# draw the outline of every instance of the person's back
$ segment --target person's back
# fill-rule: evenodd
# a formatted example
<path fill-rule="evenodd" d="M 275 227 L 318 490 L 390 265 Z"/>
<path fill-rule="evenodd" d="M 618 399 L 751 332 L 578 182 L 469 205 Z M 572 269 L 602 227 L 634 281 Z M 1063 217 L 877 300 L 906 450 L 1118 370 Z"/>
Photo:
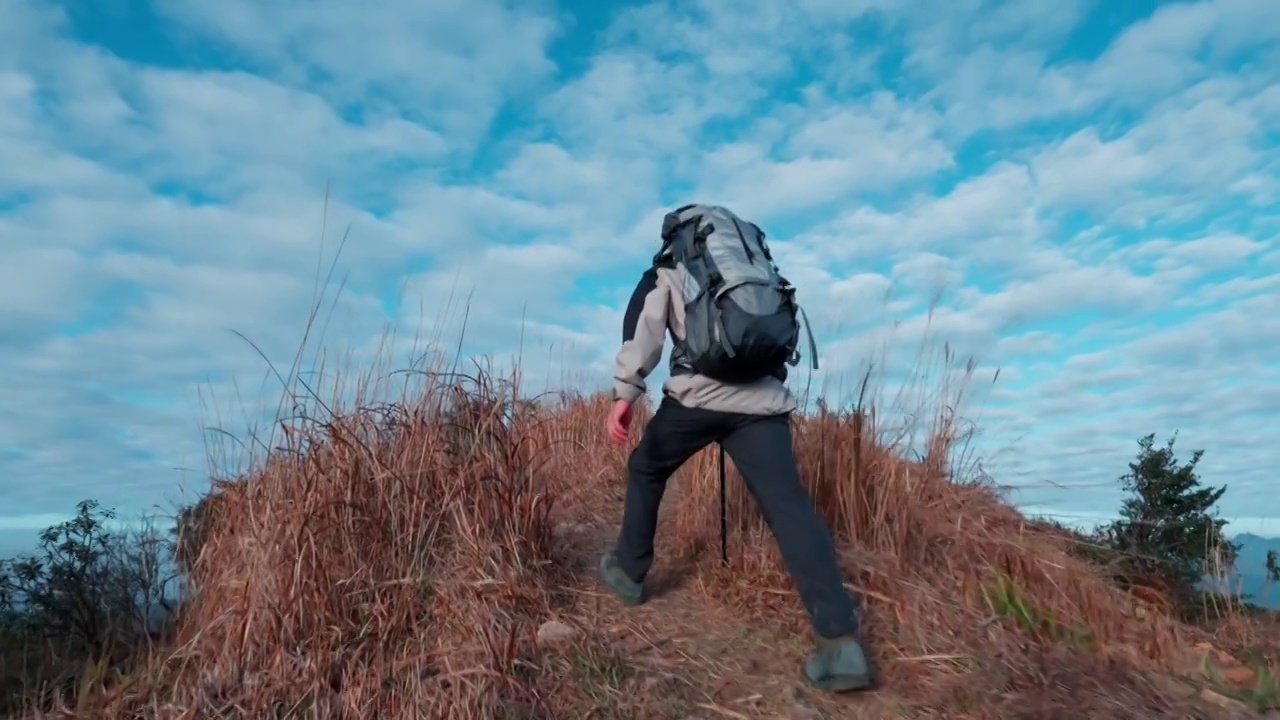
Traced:
<path fill-rule="evenodd" d="M 785 385 L 787 365 L 798 362 L 799 327 L 793 289 L 779 274 L 759 228 L 716 206 L 687 205 L 668 214 L 663 223 L 663 246 L 635 289 L 624 317 L 623 342 L 615 364 L 614 405 L 607 428 L 616 444 L 626 442 L 633 404 L 646 390 L 645 380 L 660 360 L 667 334 L 672 335 L 671 376 L 662 387 L 664 397 L 628 462 L 628 485 L 621 529 L 615 550 L 601 558 L 602 581 L 628 605 L 644 602 L 643 582 L 653 562 L 653 543 L 660 504 L 668 478 L 697 451 L 716 441 L 734 461 L 774 535 L 814 627 L 818 648 L 805 662 L 805 676 L 815 685 L 835 692 L 870 688 L 870 670 L 857 640 L 856 603 L 843 586 L 831 537 L 801 484 L 793 453 L 790 420 L 797 403 Z M 810 352 L 817 354 L 810 335 Z"/>
<path fill-rule="evenodd" d="M 615 398 L 626 398 L 632 401 L 644 392 L 646 376 L 660 359 L 668 334 L 673 341 L 670 376 L 663 384 L 662 393 L 684 406 L 727 412 L 768 415 L 789 413 L 796 409 L 796 400 L 785 385 L 786 366 L 782 365 L 772 374 L 747 383 L 730 383 L 701 374 L 682 362 L 680 347 L 686 337 L 686 317 L 679 272 L 673 263 L 661 261 L 646 272 L 634 291 L 625 316 L 623 342 L 615 363 L 615 387 L 626 386 L 624 390 L 615 390 Z"/>

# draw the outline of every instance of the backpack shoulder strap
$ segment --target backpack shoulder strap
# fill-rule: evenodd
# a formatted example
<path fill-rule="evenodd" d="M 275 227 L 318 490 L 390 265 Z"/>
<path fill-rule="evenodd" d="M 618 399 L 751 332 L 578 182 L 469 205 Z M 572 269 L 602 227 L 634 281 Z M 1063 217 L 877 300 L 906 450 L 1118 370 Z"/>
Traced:
<path fill-rule="evenodd" d="M 661 248 L 653 257 L 650 271 L 659 268 L 675 269 L 676 265 L 672 249 L 672 244 L 668 241 L 664 241 Z"/>
<path fill-rule="evenodd" d="M 647 296 L 657 288 L 657 270 L 654 266 L 644 272 L 635 287 L 624 313 L 622 339 L 624 343 L 628 342 L 634 339 L 637 324 Z"/>

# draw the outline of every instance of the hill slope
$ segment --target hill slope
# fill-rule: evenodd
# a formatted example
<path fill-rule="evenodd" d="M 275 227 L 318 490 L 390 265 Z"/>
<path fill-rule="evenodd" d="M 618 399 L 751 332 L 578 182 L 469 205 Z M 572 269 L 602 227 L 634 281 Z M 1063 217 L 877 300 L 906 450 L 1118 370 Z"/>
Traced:
<path fill-rule="evenodd" d="M 401 403 L 369 403 L 339 414 L 293 421 L 277 452 L 245 476 L 219 482 L 184 531 L 184 553 L 195 592 L 180 618 L 173 649 L 159 651 L 135 677 L 86 701 L 94 717 L 559 718 L 816 717 L 1095 718 L 1218 717 L 1247 707 L 1224 696 L 1238 688 L 1211 684 L 1199 673 L 1207 664 L 1232 666 L 1237 686 L 1256 689 L 1259 678 L 1209 647 L 1204 631 L 1180 624 L 1150 603 L 1111 587 L 1099 571 L 1071 554 L 1067 539 L 1028 523 L 989 488 L 952 483 L 946 470 L 950 434 L 945 416 L 935 425 L 924 461 L 908 463 L 877 442 L 871 414 L 824 414 L 796 421 L 796 447 L 806 480 L 838 538 L 851 584 L 865 600 L 865 629 L 884 688 L 870 696 L 833 700 L 800 689 L 797 668 L 808 641 L 804 620 L 765 528 L 735 476 L 730 497 L 731 563 L 720 565 L 714 454 L 705 451 L 676 475 L 660 531 L 656 600 L 629 611 L 595 587 L 590 569 L 610 540 L 621 506 L 626 452 L 608 445 L 601 430 L 609 407 L 606 398 L 571 398 L 551 406 L 509 402 L 501 386 L 483 378 L 434 385 Z"/>

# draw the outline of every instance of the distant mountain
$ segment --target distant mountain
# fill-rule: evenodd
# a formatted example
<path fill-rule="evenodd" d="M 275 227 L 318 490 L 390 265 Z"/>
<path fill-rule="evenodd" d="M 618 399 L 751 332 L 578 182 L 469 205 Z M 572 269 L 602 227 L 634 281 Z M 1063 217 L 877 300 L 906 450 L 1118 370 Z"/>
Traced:
<path fill-rule="evenodd" d="M 1248 533 L 1242 533 L 1232 537 L 1232 542 L 1240 546 L 1237 565 L 1242 571 L 1248 571 L 1255 568 L 1258 573 L 1263 573 L 1265 569 L 1265 561 L 1268 550 L 1273 550 L 1280 554 L 1280 537 L 1263 537 Z"/>
<path fill-rule="evenodd" d="M 1236 562 L 1237 580 L 1242 593 L 1249 596 L 1257 604 L 1280 610 L 1280 584 L 1267 582 L 1265 564 L 1268 551 L 1273 550 L 1280 554 L 1280 538 L 1267 538 L 1247 533 L 1243 533 L 1232 538 L 1232 542 L 1240 546 Z"/>

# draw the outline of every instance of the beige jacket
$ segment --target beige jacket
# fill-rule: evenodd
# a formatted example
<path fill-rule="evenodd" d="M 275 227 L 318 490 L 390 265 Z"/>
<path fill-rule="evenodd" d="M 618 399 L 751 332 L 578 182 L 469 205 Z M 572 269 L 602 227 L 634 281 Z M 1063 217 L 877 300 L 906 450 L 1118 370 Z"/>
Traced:
<path fill-rule="evenodd" d="M 660 362 L 668 331 L 677 342 L 685 337 L 684 306 L 678 271 L 665 267 L 656 267 L 646 272 L 631 298 L 624 323 L 623 343 L 616 357 L 614 381 L 614 397 L 633 402 L 647 391 L 645 380 Z M 696 374 L 674 374 L 663 385 L 664 394 L 684 406 L 718 411 L 758 415 L 786 414 L 796 409 L 797 401 L 781 379 L 770 377 L 748 384 L 729 384 Z"/>

